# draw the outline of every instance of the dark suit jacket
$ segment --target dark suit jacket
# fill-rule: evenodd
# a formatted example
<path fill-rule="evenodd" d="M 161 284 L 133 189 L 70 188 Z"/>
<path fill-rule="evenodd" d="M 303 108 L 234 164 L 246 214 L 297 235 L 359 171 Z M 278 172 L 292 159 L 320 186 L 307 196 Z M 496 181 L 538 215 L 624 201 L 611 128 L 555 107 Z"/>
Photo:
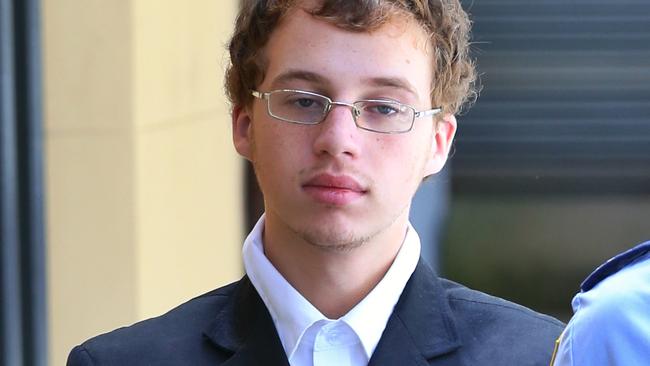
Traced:
<path fill-rule="evenodd" d="M 555 341 L 564 327 L 561 322 L 518 305 L 464 287 L 453 282 L 438 278 L 421 259 L 414 273 L 408 282 L 389 320 L 369 365 L 436 365 L 522 366 L 531 365 L 548 366 Z M 68 360 L 68 365 L 221 365 L 225 366 L 256 365 L 288 365 L 287 359 L 268 311 L 248 278 L 239 281 L 196 298 L 159 317 L 147 320 L 91 339 L 73 349 Z"/>

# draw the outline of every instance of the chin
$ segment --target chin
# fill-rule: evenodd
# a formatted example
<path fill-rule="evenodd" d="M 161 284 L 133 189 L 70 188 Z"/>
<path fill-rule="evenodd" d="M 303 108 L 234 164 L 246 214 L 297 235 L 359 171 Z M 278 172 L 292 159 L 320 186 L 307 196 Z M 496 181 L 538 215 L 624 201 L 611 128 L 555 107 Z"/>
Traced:
<path fill-rule="evenodd" d="M 320 249 L 331 251 L 348 251 L 360 247 L 371 239 L 375 235 L 368 235 L 346 228 L 337 227 L 336 225 L 324 225 L 314 228 L 304 228 L 295 232 L 308 243 Z"/>

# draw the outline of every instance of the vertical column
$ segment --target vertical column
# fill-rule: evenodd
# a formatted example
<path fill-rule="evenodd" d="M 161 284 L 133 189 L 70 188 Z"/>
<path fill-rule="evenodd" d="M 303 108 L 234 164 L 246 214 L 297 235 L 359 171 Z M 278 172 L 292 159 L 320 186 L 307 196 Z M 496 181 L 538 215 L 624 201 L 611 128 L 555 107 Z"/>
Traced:
<path fill-rule="evenodd" d="M 232 31 L 237 1 L 196 0 L 191 2 L 170 2 L 163 4 L 155 0 L 134 1 L 133 85 L 134 115 L 136 214 L 138 219 L 137 240 L 138 317 L 146 317 L 163 312 L 178 304 L 181 299 L 188 299 L 235 279 L 241 272 L 240 255 L 243 221 L 243 192 L 241 160 L 237 157 L 231 141 L 230 116 L 223 90 L 223 73 L 227 59 L 226 42 Z"/>
<path fill-rule="evenodd" d="M 49 291 L 51 365 L 63 365 L 70 347 L 91 336 L 136 321 L 137 266 L 135 232 L 138 228 L 135 213 L 133 110 L 132 73 L 132 15 L 130 2 L 124 1 L 107 2 L 103 1 L 47 0 L 43 2 L 46 154 Z"/>
<path fill-rule="evenodd" d="M 45 276 L 42 199 L 42 165 L 40 47 L 39 2 L 32 0 L 19 1 L 1 0 L 0 5 L 0 300 L 0 364 L 15 365 L 44 365 L 46 361 Z"/>
<path fill-rule="evenodd" d="M 0 0 L 0 296 L 3 300 L 0 315 L 0 364 L 21 364 L 23 357 L 23 337 L 21 323 L 22 318 L 20 288 L 20 272 L 18 190 L 17 184 L 18 180 L 17 151 L 16 113 L 14 45 L 13 0 Z"/>
<path fill-rule="evenodd" d="M 225 42 L 231 31 L 237 1 L 164 2 L 141 0 L 110 2 L 98 1 L 44 0 L 46 90 L 49 272 L 51 333 L 51 364 L 63 364 L 70 348 L 89 337 L 160 313 L 196 295 L 240 277 L 239 250 L 242 238 L 242 198 L 240 163 L 231 146 L 229 117 L 222 87 Z"/>

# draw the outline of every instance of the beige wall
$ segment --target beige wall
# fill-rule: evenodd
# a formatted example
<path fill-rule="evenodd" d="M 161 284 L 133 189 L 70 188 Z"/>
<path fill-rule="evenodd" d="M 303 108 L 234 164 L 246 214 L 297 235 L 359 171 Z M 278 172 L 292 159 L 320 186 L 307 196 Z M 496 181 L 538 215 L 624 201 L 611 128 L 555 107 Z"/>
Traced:
<path fill-rule="evenodd" d="M 50 346 L 51 365 L 62 365 L 69 349 L 90 336 L 161 313 L 193 296 L 235 279 L 241 274 L 239 250 L 242 238 L 242 200 L 241 163 L 231 146 L 228 110 L 222 90 L 223 69 L 226 62 L 225 44 L 232 27 L 237 1 L 196 0 L 189 2 L 146 1 L 44 0 L 43 5 L 45 88 Z"/>

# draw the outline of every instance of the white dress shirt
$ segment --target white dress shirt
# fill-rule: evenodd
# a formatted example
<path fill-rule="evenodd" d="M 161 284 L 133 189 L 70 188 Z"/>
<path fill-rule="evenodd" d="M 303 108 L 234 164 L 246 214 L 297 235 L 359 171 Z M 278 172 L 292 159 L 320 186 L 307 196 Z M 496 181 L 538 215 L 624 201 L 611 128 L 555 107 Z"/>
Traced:
<path fill-rule="evenodd" d="M 262 239 L 264 220 L 264 214 L 245 240 L 243 248 L 243 257 L 246 273 L 265 304 L 272 318 L 290 364 L 294 366 L 323 366 L 327 365 L 348 366 L 367 365 L 380 339 L 389 318 L 408 280 L 416 268 L 420 253 L 420 240 L 410 223 L 403 243 L 393 263 L 383 278 L 367 296 L 340 319 L 328 319 L 295 289 L 276 269 L 264 254 Z"/>

